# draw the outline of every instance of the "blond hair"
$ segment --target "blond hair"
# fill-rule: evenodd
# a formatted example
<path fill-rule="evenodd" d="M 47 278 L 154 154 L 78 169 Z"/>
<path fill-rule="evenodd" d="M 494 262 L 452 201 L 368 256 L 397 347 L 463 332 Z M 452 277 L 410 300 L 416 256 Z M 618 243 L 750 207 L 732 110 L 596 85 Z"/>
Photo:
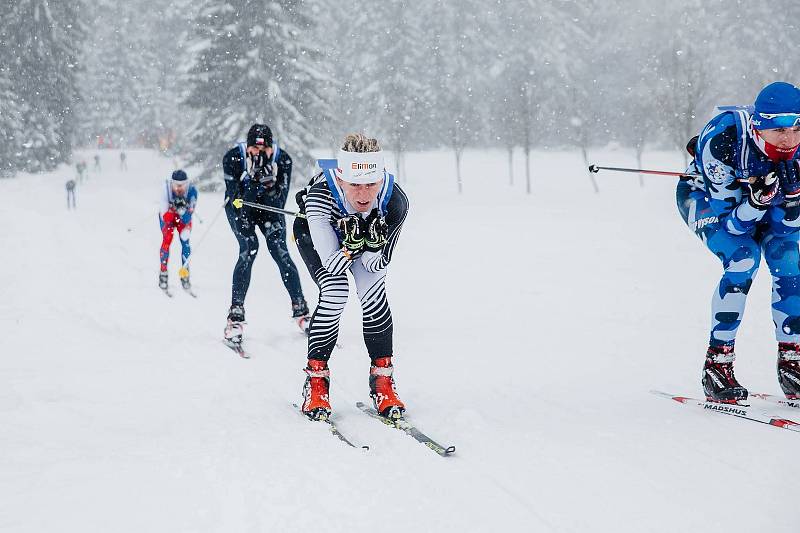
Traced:
<path fill-rule="evenodd" d="M 367 137 L 367 136 L 361 133 L 351 133 L 346 136 L 343 145 L 342 150 L 348 152 L 366 153 L 367 152 L 377 152 L 381 150 L 377 139 Z"/>

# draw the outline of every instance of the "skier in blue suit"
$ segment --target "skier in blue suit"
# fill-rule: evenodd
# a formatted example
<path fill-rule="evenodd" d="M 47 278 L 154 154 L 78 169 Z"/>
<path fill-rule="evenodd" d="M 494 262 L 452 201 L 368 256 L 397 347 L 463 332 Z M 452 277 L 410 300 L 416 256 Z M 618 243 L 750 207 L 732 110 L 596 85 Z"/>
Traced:
<path fill-rule="evenodd" d="M 728 108 L 711 120 L 687 148 L 695 156 L 689 171 L 699 174 L 699 178 L 682 178 L 677 187 L 677 202 L 680 213 L 689 227 L 722 262 L 723 275 L 712 297 L 712 328 L 701 381 L 708 400 L 730 403 L 746 400 L 748 390 L 739 384 L 734 374 L 734 343 L 749 291 L 763 255 L 772 275 L 772 312 L 778 346 L 778 381 L 788 398 L 800 399 L 800 207 L 800 89 L 788 83 L 776 82 L 763 87 L 752 107 Z"/>

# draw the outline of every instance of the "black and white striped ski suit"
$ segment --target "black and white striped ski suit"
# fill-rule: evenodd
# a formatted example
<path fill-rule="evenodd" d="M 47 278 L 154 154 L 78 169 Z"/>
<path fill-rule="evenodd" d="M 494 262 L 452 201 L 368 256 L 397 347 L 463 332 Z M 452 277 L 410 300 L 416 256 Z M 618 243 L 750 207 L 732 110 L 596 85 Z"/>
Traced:
<path fill-rule="evenodd" d="M 319 301 L 311 320 L 309 332 L 308 359 L 328 360 L 337 341 L 340 318 L 347 300 L 349 289 L 347 274 L 348 269 L 353 276 L 363 312 L 363 334 L 368 353 L 372 359 L 392 355 L 392 341 L 393 329 L 392 318 L 385 290 L 386 269 L 389 264 L 408 210 L 407 196 L 396 183 L 384 210 L 388 229 L 387 241 L 382 250 L 377 252 L 366 251 L 351 258 L 343 251 L 341 240 L 334 226 L 336 220 L 356 212 L 343 212 L 334 198 L 325 180 L 318 181 L 308 191 L 304 201 L 304 209 L 307 219 L 296 218 L 294 225 L 295 239 L 303 259 L 310 273 L 320 290 Z"/>

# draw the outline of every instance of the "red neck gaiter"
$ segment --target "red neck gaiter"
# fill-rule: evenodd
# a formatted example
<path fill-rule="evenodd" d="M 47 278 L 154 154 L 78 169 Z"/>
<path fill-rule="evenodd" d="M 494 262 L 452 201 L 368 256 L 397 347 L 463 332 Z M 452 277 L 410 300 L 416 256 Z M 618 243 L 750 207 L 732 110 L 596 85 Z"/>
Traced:
<path fill-rule="evenodd" d="M 791 159 L 797 150 L 800 144 L 788 149 L 783 149 L 766 142 L 760 135 L 758 130 L 751 128 L 752 138 L 762 153 L 763 153 L 771 160 L 775 161 Z"/>

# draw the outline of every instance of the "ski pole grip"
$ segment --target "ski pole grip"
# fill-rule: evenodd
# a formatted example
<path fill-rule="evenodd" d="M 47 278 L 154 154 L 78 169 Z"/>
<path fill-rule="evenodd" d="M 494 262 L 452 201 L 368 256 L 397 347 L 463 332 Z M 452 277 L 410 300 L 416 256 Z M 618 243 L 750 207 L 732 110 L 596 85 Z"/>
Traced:
<path fill-rule="evenodd" d="M 239 209 L 241 208 L 243 204 L 243 200 L 241 199 L 235 199 L 232 201 L 232 205 L 236 208 Z"/>
<path fill-rule="evenodd" d="M 598 173 L 599 171 L 599 167 L 596 165 L 593 164 L 589 165 L 588 169 L 590 173 Z"/>

